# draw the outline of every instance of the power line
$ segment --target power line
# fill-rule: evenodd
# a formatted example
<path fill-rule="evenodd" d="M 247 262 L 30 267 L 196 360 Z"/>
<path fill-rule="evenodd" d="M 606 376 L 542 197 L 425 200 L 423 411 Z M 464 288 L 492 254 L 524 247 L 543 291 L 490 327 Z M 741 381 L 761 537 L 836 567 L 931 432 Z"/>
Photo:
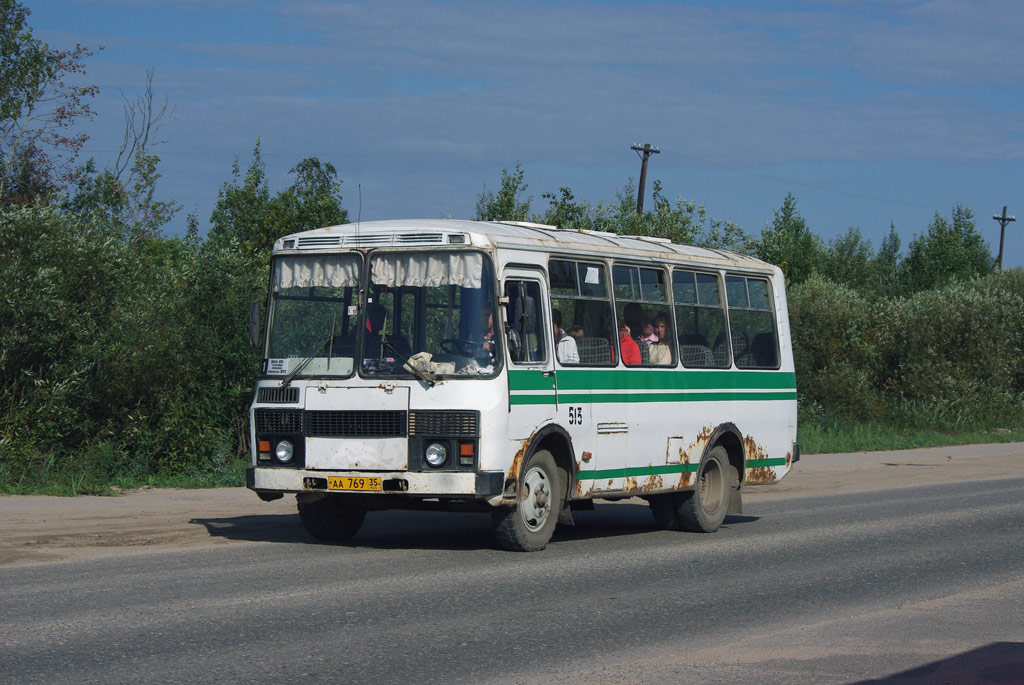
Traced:
<path fill-rule="evenodd" d="M 771 180 L 831 193 L 844 195 L 857 198 L 937 211 L 935 207 L 912 202 L 868 195 L 851 191 L 847 191 L 767 174 L 687 155 L 679 154 L 680 157 L 705 164 Z"/>

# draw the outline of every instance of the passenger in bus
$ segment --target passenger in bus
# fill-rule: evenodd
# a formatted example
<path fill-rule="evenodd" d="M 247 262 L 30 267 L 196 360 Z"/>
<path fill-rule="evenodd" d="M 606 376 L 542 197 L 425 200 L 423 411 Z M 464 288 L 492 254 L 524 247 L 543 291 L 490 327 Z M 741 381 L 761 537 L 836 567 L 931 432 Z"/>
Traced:
<path fill-rule="evenodd" d="M 618 324 L 619 340 L 623 363 L 627 365 L 638 365 L 642 363 L 641 356 L 638 344 L 631 336 L 630 330 L 623 319 L 619 319 Z"/>
<path fill-rule="evenodd" d="M 562 316 L 559 310 L 553 308 L 552 313 L 553 332 L 555 343 L 555 351 L 557 360 L 563 364 L 579 364 L 580 362 L 578 351 L 575 339 L 562 330 Z"/>
<path fill-rule="evenodd" d="M 639 304 L 631 302 L 624 305 L 623 319 L 634 340 L 638 340 L 642 333 L 643 327 L 643 314 L 642 309 Z"/>
<path fill-rule="evenodd" d="M 643 325 L 641 334 L 639 340 L 653 345 L 658 343 L 659 339 L 655 330 L 655 312 L 649 310 L 643 311 Z"/>
<path fill-rule="evenodd" d="M 672 361 L 671 349 L 668 343 L 668 326 L 667 317 L 663 314 L 657 314 L 652 321 L 654 334 L 657 341 L 650 346 L 650 363 L 656 365 L 671 365 Z"/>
<path fill-rule="evenodd" d="M 582 326 L 577 324 L 573 326 L 567 331 L 570 336 L 576 341 L 578 349 L 582 340 L 585 336 L 585 332 Z"/>

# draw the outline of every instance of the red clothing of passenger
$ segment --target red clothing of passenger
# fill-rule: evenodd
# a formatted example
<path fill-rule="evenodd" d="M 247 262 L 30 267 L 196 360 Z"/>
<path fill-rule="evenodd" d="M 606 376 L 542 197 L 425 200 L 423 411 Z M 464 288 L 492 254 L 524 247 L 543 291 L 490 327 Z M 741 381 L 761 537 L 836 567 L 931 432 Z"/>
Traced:
<path fill-rule="evenodd" d="M 624 364 L 631 365 L 638 365 L 642 363 L 641 355 L 638 345 L 630 336 L 628 332 L 624 331 L 619 340 Z"/>

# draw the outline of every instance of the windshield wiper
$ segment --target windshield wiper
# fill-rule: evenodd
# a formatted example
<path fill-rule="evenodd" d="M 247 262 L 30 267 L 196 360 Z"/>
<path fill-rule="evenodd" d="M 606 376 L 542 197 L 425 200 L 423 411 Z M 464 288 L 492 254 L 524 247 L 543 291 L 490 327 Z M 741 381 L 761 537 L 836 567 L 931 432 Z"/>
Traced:
<path fill-rule="evenodd" d="M 305 358 L 282 380 L 281 387 L 287 387 L 290 383 L 316 356 L 328 343 L 332 343 L 334 335 L 331 334 L 318 344 L 315 347 L 311 353 Z"/>

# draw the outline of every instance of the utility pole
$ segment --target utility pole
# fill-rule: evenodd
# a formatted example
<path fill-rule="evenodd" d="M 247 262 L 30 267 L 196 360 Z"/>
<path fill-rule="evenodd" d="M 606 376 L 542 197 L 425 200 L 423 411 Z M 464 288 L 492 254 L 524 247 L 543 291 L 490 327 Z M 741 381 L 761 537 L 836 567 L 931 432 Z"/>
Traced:
<path fill-rule="evenodd" d="M 996 262 L 996 266 L 1001 272 L 1002 266 L 1003 251 L 1004 243 L 1005 229 L 1007 224 L 1016 220 L 1014 216 L 1007 216 L 1007 206 L 1003 206 L 1001 215 L 993 215 L 993 219 L 999 222 L 1001 226 L 1000 240 L 999 247 L 999 251 Z"/>
<path fill-rule="evenodd" d="M 642 152 L 642 162 L 637 200 L 637 214 L 643 214 L 643 204 L 645 188 L 645 184 L 648 161 L 651 154 L 660 154 L 660 149 L 653 147 L 649 143 L 645 143 L 642 147 L 637 144 L 631 145 L 632 150 L 637 151 L 638 155 Z"/>

